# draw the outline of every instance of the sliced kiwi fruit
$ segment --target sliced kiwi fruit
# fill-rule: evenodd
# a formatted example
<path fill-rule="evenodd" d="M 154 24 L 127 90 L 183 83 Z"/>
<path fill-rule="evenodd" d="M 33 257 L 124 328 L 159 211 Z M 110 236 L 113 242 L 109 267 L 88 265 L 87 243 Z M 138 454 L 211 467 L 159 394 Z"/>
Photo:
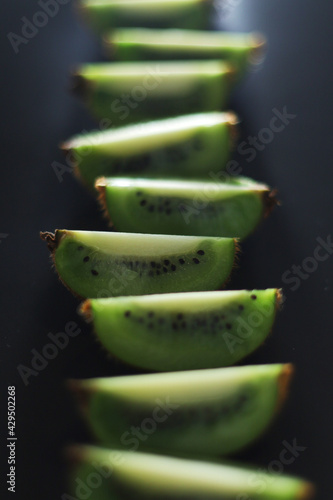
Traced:
<path fill-rule="evenodd" d="M 81 311 L 88 319 L 93 321 L 94 330 L 98 338 L 108 351 L 125 362 L 147 370 L 166 371 L 222 367 L 234 364 L 252 352 L 266 339 L 272 328 L 277 310 L 281 301 L 280 291 L 276 289 L 267 290 L 198 292 L 101 299 L 90 299 L 82 304 Z M 167 260 L 162 268 L 167 270 L 170 264 Z"/>
<path fill-rule="evenodd" d="M 229 237 L 245 238 L 254 230 L 262 218 L 270 212 L 275 203 L 275 198 L 269 187 L 246 178 L 231 178 L 225 183 L 171 180 L 136 179 L 126 178 L 102 178 L 96 181 L 96 187 L 99 192 L 99 198 L 101 205 L 117 230 L 128 232 Z"/>
<path fill-rule="evenodd" d="M 152 177 L 157 178 L 192 178 L 196 179 L 205 178 L 210 179 L 209 173 L 215 171 L 217 166 L 222 170 L 227 163 L 237 135 L 237 130 L 236 126 L 238 119 L 234 113 L 211 112 L 209 113 L 194 114 L 122 127 L 96 132 L 78 135 L 65 142 L 61 147 L 75 162 L 75 172 L 88 186 L 93 188 L 96 178 L 103 176 L 109 177 L 120 176 Z"/>
<path fill-rule="evenodd" d="M 174 29 L 164 30 L 136 28 L 132 29 L 119 29 L 111 32 L 104 37 L 105 44 L 109 53 L 114 59 L 126 61 L 145 60 L 212 59 L 220 59 L 228 61 L 243 75 L 250 63 L 254 64 L 262 61 L 264 52 L 265 40 L 263 36 L 257 33 L 238 33 L 189 30 L 178 30 Z"/>
<path fill-rule="evenodd" d="M 46 241 L 51 252 L 56 268 L 61 279 L 76 295 L 85 298 L 103 298 L 108 296 L 153 294 L 169 292 L 214 290 L 219 288 L 227 279 L 232 269 L 237 249 L 237 240 L 230 238 L 149 235 L 125 233 L 82 231 L 56 230 L 55 234 L 45 232 L 40 235 Z M 167 260 L 169 265 L 164 265 Z"/>
<path fill-rule="evenodd" d="M 144 500 L 309 500 L 313 498 L 314 488 L 312 484 L 301 479 L 283 474 L 277 474 L 266 472 L 261 469 L 232 463 L 219 463 L 171 457 L 146 453 L 78 445 L 67 449 L 67 458 L 71 468 L 70 479 L 72 498 L 82 498 L 82 492 L 93 493 L 94 500 L 129 500 L 133 499 Z"/>
<path fill-rule="evenodd" d="M 277 410 L 285 398 L 292 370 L 292 365 L 272 365 L 250 366 L 171 372 L 71 381 L 70 386 L 77 397 L 85 418 L 90 425 L 95 435 L 103 445 L 134 450 L 140 449 L 171 454 L 183 454 L 203 456 L 221 456 L 234 453 L 249 445 L 263 433 L 272 420 Z"/>
<path fill-rule="evenodd" d="M 174 27 L 188 29 L 205 29 L 209 27 L 209 21 L 212 10 L 213 0 L 94 0 L 80 0 L 78 6 L 83 15 L 95 30 L 102 33 L 111 29 L 119 27 L 152 27 L 165 28 Z"/>
<path fill-rule="evenodd" d="M 98 63 L 84 65 L 78 69 L 73 78 L 73 90 L 82 97 L 86 104 L 97 118 L 111 120 L 113 126 L 120 126 L 126 124 L 163 118 L 196 112 L 205 112 L 225 109 L 235 75 L 234 69 L 229 65 L 221 61 L 211 60 L 207 61 L 175 61 Z"/>

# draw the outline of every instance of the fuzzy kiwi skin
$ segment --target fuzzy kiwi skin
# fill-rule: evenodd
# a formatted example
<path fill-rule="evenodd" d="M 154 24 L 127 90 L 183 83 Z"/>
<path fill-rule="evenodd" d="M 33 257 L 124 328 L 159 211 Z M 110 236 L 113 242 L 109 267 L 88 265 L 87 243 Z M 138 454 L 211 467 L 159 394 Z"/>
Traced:
<path fill-rule="evenodd" d="M 209 61 L 143 62 L 131 63 L 99 63 L 81 66 L 72 77 L 72 89 L 85 103 L 95 117 L 104 120 L 111 120 L 111 126 L 123 126 L 127 124 L 143 122 L 194 113 L 209 112 L 226 109 L 230 93 L 235 81 L 235 71 L 233 67 L 221 61 Z M 149 88 L 145 88 L 143 84 L 152 74 L 157 76 L 156 80 L 149 80 Z M 135 70 L 135 74 L 127 74 L 128 69 L 135 66 L 139 71 Z M 192 68 L 192 74 L 186 74 L 183 69 Z M 125 102 L 124 95 L 130 100 L 129 104 Z"/>
<path fill-rule="evenodd" d="M 171 234 L 222 237 L 235 237 L 243 239 L 253 232 L 265 215 L 269 214 L 275 202 L 274 194 L 267 185 L 260 184 L 245 178 L 240 178 L 226 183 L 186 181 L 168 181 L 123 178 L 115 179 L 109 179 L 101 178 L 96 181 L 96 188 L 99 193 L 99 200 L 105 213 L 116 229 L 120 231 L 159 234 Z"/>
<path fill-rule="evenodd" d="M 185 291 L 201 291 L 218 289 L 228 278 L 232 270 L 238 247 L 237 240 L 230 238 L 220 238 L 150 235 L 104 232 L 58 230 L 54 233 L 41 233 L 41 238 L 47 242 L 60 278 L 69 289 L 82 298 L 100 298 L 112 296 L 120 296 L 165 293 Z M 165 258 L 171 261 L 166 273 L 162 268 Z"/>
<path fill-rule="evenodd" d="M 78 4 L 79 13 L 83 16 L 87 23 L 97 32 L 103 34 L 113 28 L 122 27 L 135 27 L 139 26 L 146 27 L 168 28 L 173 27 L 185 29 L 207 29 L 209 26 L 209 18 L 212 11 L 213 4 L 212 0 L 194 0 L 191 2 L 176 1 L 171 2 L 160 0 L 157 2 L 150 2 L 140 1 L 127 5 L 121 2 L 116 3 L 112 2 L 97 2 L 93 0 L 80 0 Z"/>
<path fill-rule="evenodd" d="M 127 363 L 147 370 L 166 371 L 212 368 L 228 366 L 236 363 L 251 353 L 266 339 L 272 328 L 281 297 L 280 291 L 276 289 L 267 290 L 207 292 L 152 295 L 150 296 L 87 300 L 81 307 L 82 312 L 88 319 L 92 319 L 95 333 L 104 347 L 114 355 Z"/>
<path fill-rule="evenodd" d="M 251 444 L 264 432 L 284 400 L 287 392 L 292 371 L 292 365 L 264 365 L 162 373 L 80 381 L 72 381 L 69 386 L 74 390 L 85 417 L 99 441 L 104 445 L 134 450 L 139 449 L 176 455 L 181 453 L 196 456 L 222 456 L 234 453 Z M 141 437 L 135 433 L 135 429 L 143 432 L 145 428 L 149 430 Z M 153 426 L 155 432 L 149 432 Z"/>
<path fill-rule="evenodd" d="M 87 484 L 87 478 L 96 478 L 99 485 L 94 492 L 94 500 L 128 500 L 132 499 L 147 500 L 250 500 L 312 500 L 314 493 L 314 487 L 309 483 L 299 478 L 262 472 L 257 468 L 229 462 L 222 462 L 218 463 L 167 457 L 139 452 L 124 451 L 86 446 L 73 446 L 67 450 L 67 459 L 71 467 L 70 481 L 72 492 L 75 498 L 79 498 L 78 491 L 78 484 Z M 261 486 L 258 488 L 259 476 Z"/>
<path fill-rule="evenodd" d="M 104 42 L 107 50 L 112 59 L 121 61 L 152 60 L 202 59 L 218 59 L 225 60 L 237 69 L 239 77 L 243 75 L 250 64 L 262 62 L 266 42 L 264 37 L 257 33 L 232 33 L 210 32 L 195 30 L 161 30 L 138 28 L 115 30 L 105 35 Z"/>
<path fill-rule="evenodd" d="M 62 144 L 61 148 L 75 163 L 75 174 L 89 187 L 93 190 L 95 182 L 98 177 L 117 177 L 121 176 L 181 179 L 211 179 L 210 174 L 216 170 L 216 164 L 222 170 L 227 164 L 238 134 L 236 126 L 238 119 L 234 113 L 221 114 L 221 122 L 207 126 L 207 115 L 203 114 L 200 122 L 200 115 L 189 115 L 189 126 L 184 128 L 176 135 L 172 132 L 160 133 L 158 141 L 149 140 L 149 130 L 163 127 L 164 122 L 167 130 L 172 123 L 175 127 L 187 116 L 136 125 L 131 125 L 117 129 L 115 135 L 122 131 L 127 134 L 129 139 L 117 143 L 109 130 L 92 133 L 74 137 Z M 106 137 L 110 137 L 110 142 L 106 142 Z M 196 119 L 197 125 L 192 125 Z M 138 137 L 134 136 L 136 129 Z"/>

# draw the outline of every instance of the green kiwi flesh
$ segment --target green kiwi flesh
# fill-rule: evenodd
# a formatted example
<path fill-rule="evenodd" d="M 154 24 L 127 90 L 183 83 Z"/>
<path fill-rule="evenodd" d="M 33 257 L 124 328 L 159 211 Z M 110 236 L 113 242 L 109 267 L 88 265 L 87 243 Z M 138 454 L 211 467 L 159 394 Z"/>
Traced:
<path fill-rule="evenodd" d="M 128 124 L 188 114 L 222 110 L 226 106 L 234 78 L 234 70 L 230 65 L 218 60 L 206 61 L 161 61 L 101 63 L 83 65 L 77 71 L 73 78 L 73 89 L 83 100 L 97 118 L 111 121 L 110 126 L 122 126 Z"/>
<path fill-rule="evenodd" d="M 70 157 L 71 161 L 75 163 L 75 171 L 85 184 L 93 189 L 95 180 L 99 177 L 132 176 L 137 177 L 210 179 L 209 174 L 215 171 L 217 165 L 221 170 L 226 166 L 237 135 L 236 125 L 238 121 L 237 116 L 230 112 L 211 112 L 209 113 L 194 114 L 122 127 L 90 133 L 81 134 L 70 139 L 63 144 L 62 148 Z"/>
<path fill-rule="evenodd" d="M 174 29 L 164 30 L 134 28 L 132 29 L 119 29 L 111 32 L 105 36 L 105 43 L 110 55 L 116 60 L 130 61 L 141 60 L 214 59 L 219 59 L 227 61 L 235 67 L 241 76 L 251 63 L 257 63 L 262 61 L 264 52 L 265 40 L 263 36 L 257 33 L 238 33 L 189 30 L 178 30 Z"/>
<path fill-rule="evenodd" d="M 147 370 L 167 371 L 222 367 L 234 364 L 255 350 L 266 339 L 272 328 L 277 310 L 281 301 L 280 291 L 274 288 L 266 290 L 251 290 L 183 293 L 101 299 L 90 299 L 83 304 L 81 310 L 88 319 L 92 319 L 94 330 L 99 340 L 108 351 L 125 362 Z M 166 267 L 170 264 L 166 260 Z"/>
<path fill-rule="evenodd" d="M 104 178 L 97 180 L 96 187 L 99 192 L 99 199 L 102 207 L 114 226 L 118 231 L 163 234 L 188 235 L 244 238 L 252 233 L 264 216 L 270 212 L 275 203 L 275 197 L 268 186 L 243 177 L 230 178 L 227 182 L 207 182 L 172 180 L 163 180 L 120 178 Z"/>
<path fill-rule="evenodd" d="M 174 27 L 186 29 L 204 29 L 208 28 L 213 2 L 209 0 L 111 0 L 80 0 L 79 5 L 79 9 L 86 20 L 96 32 L 103 33 L 111 29 L 119 27 L 152 27 L 165 28 Z"/>
<path fill-rule="evenodd" d="M 283 474 L 270 473 L 258 468 L 231 463 L 219 463 L 170 457 L 146 453 L 77 445 L 67 449 L 67 458 L 71 468 L 70 479 L 72 498 L 82 498 L 83 493 L 88 494 L 93 492 L 93 500 L 248 500 L 309 500 L 313 498 L 314 488 L 311 484 L 301 479 Z"/>
<path fill-rule="evenodd" d="M 138 449 L 171 454 L 184 454 L 202 456 L 223 456 L 237 452 L 255 441 L 267 428 L 284 400 L 292 371 L 292 365 L 260 365 L 199 370 L 183 371 L 71 381 L 70 386 L 77 397 L 85 418 L 90 425 L 94 434 L 103 445 L 134 450 Z"/>
<path fill-rule="evenodd" d="M 110 296 L 151 294 L 173 292 L 214 290 L 219 288 L 227 279 L 232 269 L 237 249 L 237 241 L 231 238 L 149 235 L 126 233 L 58 230 L 54 233 L 41 233 L 42 239 L 46 241 L 51 252 L 57 272 L 64 284 L 82 298 L 104 298 Z M 167 258 L 171 262 L 165 273 L 163 268 Z"/>

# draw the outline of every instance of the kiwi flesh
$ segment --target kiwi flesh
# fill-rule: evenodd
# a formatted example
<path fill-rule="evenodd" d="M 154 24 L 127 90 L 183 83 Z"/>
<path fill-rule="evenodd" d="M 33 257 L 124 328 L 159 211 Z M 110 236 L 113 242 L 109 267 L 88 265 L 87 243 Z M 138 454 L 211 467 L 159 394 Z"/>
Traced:
<path fill-rule="evenodd" d="M 270 472 L 266 472 L 261 469 L 237 464 L 231 462 L 219 463 L 163 456 L 141 452 L 125 451 L 87 446 L 77 445 L 67 449 L 67 459 L 71 467 L 70 481 L 72 498 L 82 498 L 82 492 L 93 492 L 94 500 L 236 500 L 312 500 L 314 493 L 314 486 L 300 478 Z"/>
<path fill-rule="evenodd" d="M 106 47 L 110 55 L 116 60 L 130 61 L 141 60 L 214 59 L 226 60 L 236 68 L 240 75 L 244 74 L 249 65 L 261 62 L 264 54 L 265 40 L 263 36 L 257 33 L 238 33 L 191 30 L 179 30 L 175 29 L 163 30 L 137 28 L 129 29 L 118 29 L 111 32 L 104 37 Z"/>
<path fill-rule="evenodd" d="M 213 0 L 111 0 L 80 0 L 78 7 L 80 11 L 87 21 L 97 32 L 102 33 L 111 29 L 119 27 L 152 27 L 165 28 L 174 27 L 186 29 L 205 29 L 209 27 L 209 19 L 212 12 Z"/>
<path fill-rule="evenodd" d="M 237 130 L 236 126 L 238 119 L 235 113 L 211 112 L 207 113 L 195 114 L 138 124 L 78 135 L 68 140 L 61 146 L 75 164 L 75 172 L 84 183 L 93 189 L 95 180 L 99 177 L 132 176 L 137 177 L 210 179 L 209 174 L 216 170 L 217 164 L 221 170 L 226 166 L 237 135 Z"/>
<path fill-rule="evenodd" d="M 275 289 L 268 290 L 200 292 L 154 295 L 134 297 L 123 297 L 103 299 L 90 299 L 83 303 L 81 310 L 87 319 L 92 320 L 94 329 L 98 339 L 109 352 L 127 363 L 147 370 L 166 371 L 222 367 L 234 364 L 252 352 L 266 339 L 272 328 L 277 310 L 281 301 L 280 291 Z M 166 260 L 166 267 L 170 264 Z"/>
<path fill-rule="evenodd" d="M 160 373 L 71 381 L 70 386 L 77 397 L 85 418 L 97 438 L 103 445 L 134 450 L 139 449 L 170 454 L 184 454 L 202 456 L 223 456 L 237 452 L 252 443 L 265 431 L 285 398 L 292 371 L 292 365 L 271 365 L 248 366 Z"/>
<path fill-rule="evenodd" d="M 162 180 L 119 178 L 103 178 L 96 181 L 96 187 L 99 193 L 99 199 L 102 207 L 115 228 L 120 231 L 129 232 L 226 237 L 244 238 L 252 233 L 263 217 L 270 212 L 275 203 L 275 197 L 268 186 L 243 177 L 232 178 L 227 182 L 207 182 L 172 180 Z"/>
<path fill-rule="evenodd" d="M 128 233 L 56 230 L 55 234 L 45 232 L 40 235 L 46 241 L 51 252 L 58 274 L 65 285 L 81 298 L 104 298 L 108 296 L 154 294 L 158 293 L 214 290 L 220 288 L 230 275 L 237 250 L 237 240 L 230 238 L 148 235 Z M 169 260 L 169 265 L 165 266 L 165 260 Z"/>
<path fill-rule="evenodd" d="M 225 62 L 216 60 L 202 61 L 173 61 L 96 63 L 81 66 L 73 77 L 73 91 L 79 95 L 97 118 L 110 120 L 112 126 L 122 126 L 129 123 L 134 123 L 188 114 L 194 112 L 199 113 L 225 109 L 235 76 L 235 70 Z"/>

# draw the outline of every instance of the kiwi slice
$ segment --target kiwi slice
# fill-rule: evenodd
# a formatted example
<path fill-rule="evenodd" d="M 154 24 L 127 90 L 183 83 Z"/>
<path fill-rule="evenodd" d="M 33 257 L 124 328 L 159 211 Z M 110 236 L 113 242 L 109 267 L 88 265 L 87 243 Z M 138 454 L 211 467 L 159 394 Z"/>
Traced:
<path fill-rule="evenodd" d="M 169 292 L 214 290 L 219 288 L 227 279 L 232 269 L 237 248 L 237 241 L 231 238 L 222 238 L 150 235 L 104 232 L 56 230 L 55 234 L 45 232 L 40 235 L 46 241 L 51 252 L 56 268 L 61 279 L 74 293 L 84 298 L 101 298 L 111 296 L 152 294 Z"/>
<path fill-rule="evenodd" d="M 73 90 L 81 96 L 97 118 L 111 120 L 113 126 L 137 122 L 182 115 L 194 112 L 206 112 L 224 109 L 234 80 L 234 71 L 232 67 L 222 61 L 210 60 L 209 61 L 141 62 L 134 62 L 100 63 L 83 65 L 73 77 Z"/>
<path fill-rule="evenodd" d="M 220 367 L 234 364 L 252 352 L 265 340 L 272 328 L 281 297 L 280 291 L 275 289 L 268 290 L 200 292 L 154 295 L 135 297 L 124 297 L 104 299 L 91 299 L 82 304 L 81 310 L 88 319 L 92 319 L 96 335 L 103 345 L 113 354 L 125 362 L 147 370 L 166 371 Z M 165 270 L 170 264 L 166 261 Z"/>
<path fill-rule="evenodd" d="M 122 447 L 133 450 L 139 449 L 170 454 L 183 454 L 203 456 L 220 456 L 234 453 L 249 445 L 264 432 L 281 404 L 284 400 L 292 371 L 292 365 L 271 365 L 249 366 L 147 374 L 71 381 L 70 386 L 76 395 L 85 417 L 99 441 L 107 446 Z"/>
<path fill-rule="evenodd" d="M 227 163 L 237 135 L 236 125 L 238 121 L 237 117 L 234 113 L 211 112 L 183 116 L 96 132 L 83 134 L 74 137 L 62 145 L 62 149 L 66 151 L 76 163 L 75 172 L 87 185 L 93 188 L 96 178 L 103 176 L 111 177 L 118 176 L 127 176 L 163 178 L 209 178 L 209 173 L 215 171 L 217 164 L 221 170 Z"/>
<path fill-rule="evenodd" d="M 116 228 L 121 231 L 147 233 L 231 237 L 245 238 L 254 230 L 264 215 L 270 212 L 275 203 L 275 198 L 269 187 L 246 178 L 236 178 L 224 183 L 171 180 L 160 180 L 121 178 L 109 179 L 103 178 L 96 181 L 96 187 L 100 193 L 99 200 L 106 213 Z"/>
<path fill-rule="evenodd" d="M 166 28 L 170 27 L 200 29 L 205 29 L 209 27 L 209 19 L 212 12 L 213 0 L 80 0 L 79 5 L 79 9 L 87 20 L 95 30 L 102 33 L 116 27 L 137 27 L 135 26 Z"/>
<path fill-rule="evenodd" d="M 123 451 L 78 445 L 67 449 L 67 458 L 71 466 L 71 473 L 70 480 L 73 498 L 84 498 L 79 494 L 93 492 L 93 500 L 128 500 L 132 499 L 145 500 L 310 500 L 314 494 L 314 488 L 312 484 L 301 479 L 282 474 L 269 473 L 257 468 L 237 465 L 233 463 L 215 463 L 203 461 L 169 457 L 141 452 Z"/>
<path fill-rule="evenodd" d="M 162 30 L 135 28 L 133 29 L 120 29 L 113 31 L 105 36 L 105 44 L 110 55 L 117 60 L 129 61 L 142 60 L 213 59 L 222 59 L 231 63 L 242 75 L 250 64 L 261 62 L 263 58 L 265 40 L 263 36 L 257 33 L 238 33 L 189 30 L 178 30 L 174 29 Z"/>

